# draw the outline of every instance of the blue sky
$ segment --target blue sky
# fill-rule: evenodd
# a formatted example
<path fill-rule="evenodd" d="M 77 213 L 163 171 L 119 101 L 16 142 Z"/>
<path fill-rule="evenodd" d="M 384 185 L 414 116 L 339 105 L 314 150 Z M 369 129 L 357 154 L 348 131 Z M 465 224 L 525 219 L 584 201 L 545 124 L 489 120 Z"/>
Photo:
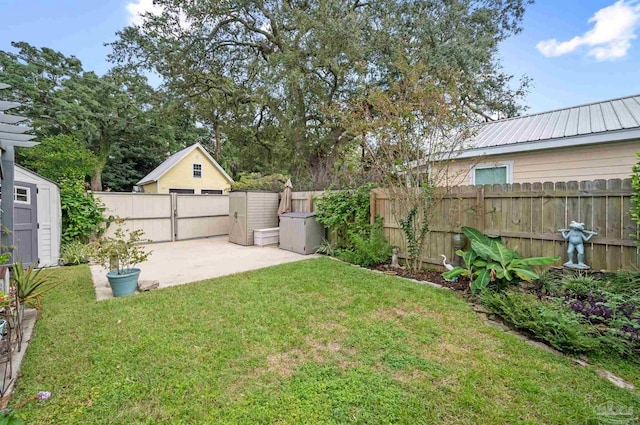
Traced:
<path fill-rule="evenodd" d="M 500 53 L 506 71 L 517 76 L 525 74 L 533 79 L 533 84 L 524 104 L 529 107 L 528 112 L 537 112 L 632 94 L 640 93 L 640 40 L 635 38 L 640 32 L 640 0 L 539 0 L 527 9 L 522 32 L 504 43 Z M 116 31 L 129 23 L 134 17 L 130 12 L 150 9 L 152 0 L 0 0 L 0 14 L 3 24 L 0 28 L 0 50 L 10 50 L 10 41 L 26 41 L 39 47 L 46 46 L 80 58 L 86 68 L 103 74 L 109 67 L 105 57 L 109 50 L 103 43 L 114 40 Z"/>

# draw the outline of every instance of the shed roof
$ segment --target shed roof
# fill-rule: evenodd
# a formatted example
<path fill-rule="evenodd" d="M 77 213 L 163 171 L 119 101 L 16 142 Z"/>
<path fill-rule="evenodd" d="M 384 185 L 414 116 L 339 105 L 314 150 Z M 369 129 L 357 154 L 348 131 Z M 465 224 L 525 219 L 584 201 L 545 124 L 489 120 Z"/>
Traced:
<path fill-rule="evenodd" d="M 500 120 L 482 125 L 475 136 L 470 141 L 470 151 L 485 150 L 489 153 L 499 150 L 505 152 L 565 146 L 640 138 L 640 94 L 630 96 L 523 116 Z"/>
<path fill-rule="evenodd" d="M 137 183 L 137 185 L 141 185 L 157 181 L 161 177 L 195 149 L 200 149 L 205 155 L 221 173 L 231 184 L 233 180 L 200 143 L 196 143 L 171 155 L 157 167 Z"/>

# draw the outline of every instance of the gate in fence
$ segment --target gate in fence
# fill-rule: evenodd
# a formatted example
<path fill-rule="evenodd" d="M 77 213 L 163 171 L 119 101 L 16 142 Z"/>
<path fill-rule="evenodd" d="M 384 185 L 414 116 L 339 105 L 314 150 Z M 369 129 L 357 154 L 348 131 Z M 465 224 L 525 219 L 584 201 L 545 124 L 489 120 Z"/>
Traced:
<path fill-rule="evenodd" d="M 229 234 L 229 196 L 225 195 L 159 194 L 135 193 L 97 192 L 93 194 L 105 205 L 105 215 L 116 217 L 124 220 L 124 226 L 130 230 L 140 229 L 144 231 L 145 237 L 153 242 L 164 242 L 209 237 Z M 109 228 L 106 235 L 112 233 L 114 228 Z"/>

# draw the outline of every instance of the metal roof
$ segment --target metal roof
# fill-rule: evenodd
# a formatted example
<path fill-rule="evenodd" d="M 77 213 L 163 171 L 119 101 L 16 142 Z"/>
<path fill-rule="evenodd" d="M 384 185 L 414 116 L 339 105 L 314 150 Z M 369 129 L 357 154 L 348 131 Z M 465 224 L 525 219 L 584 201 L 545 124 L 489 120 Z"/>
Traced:
<path fill-rule="evenodd" d="M 631 130 L 640 130 L 640 94 L 614 99 L 529 115 L 496 121 L 482 125 L 475 136 L 470 141 L 470 149 L 474 149 L 503 146 L 514 144 L 540 142 L 570 138 L 575 139 L 612 132 Z"/>
<path fill-rule="evenodd" d="M 157 167 L 137 183 L 137 185 L 141 185 L 156 181 L 183 159 L 185 157 L 194 150 L 199 148 L 205 155 L 230 183 L 233 183 L 233 180 L 215 160 L 211 156 L 204 147 L 198 143 L 192 145 L 171 155 Z"/>

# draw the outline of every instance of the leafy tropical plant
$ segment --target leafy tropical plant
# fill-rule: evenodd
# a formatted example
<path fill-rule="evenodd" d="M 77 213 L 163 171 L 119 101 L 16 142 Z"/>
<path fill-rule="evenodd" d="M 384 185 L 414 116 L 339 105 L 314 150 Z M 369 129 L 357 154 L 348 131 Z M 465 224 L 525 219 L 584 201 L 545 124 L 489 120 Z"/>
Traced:
<path fill-rule="evenodd" d="M 141 230 L 137 230 L 126 233 L 121 224 L 119 224 L 115 232 L 113 237 L 102 237 L 98 241 L 94 242 L 92 250 L 92 257 L 100 264 L 104 267 L 110 270 L 115 270 L 119 274 L 127 274 L 134 266 L 147 260 L 151 253 L 146 251 L 140 244 L 144 243 L 149 241 L 142 238 L 145 233 Z"/>
<path fill-rule="evenodd" d="M 540 277 L 531 267 L 545 265 L 559 260 L 559 257 L 540 257 L 522 258 L 515 250 L 511 250 L 502 243 L 499 238 L 490 238 L 475 228 L 469 227 L 461 227 L 464 233 L 471 242 L 471 251 L 465 252 L 460 250 L 456 253 L 462 257 L 465 267 L 458 266 L 442 275 L 449 280 L 459 276 L 468 277 L 471 281 L 471 290 L 478 291 L 484 289 L 492 282 L 499 281 L 509 283 L 516 281 L 532 281 Z"/>
<path fill-rule="evenodd" d="M 18 301 L 26 303 L 34 307 L 39 310 L 41 306 L 41 298 L 43 294 L 57 286 L 61 282 L 52 280 L 46 273 L 43 273 L 44 269 L 36 269 L 34 264 L 25 269 L 22 262 L 18 261 L 13 268 L 10 279 L 11 285 L 14 289 Z"/>

